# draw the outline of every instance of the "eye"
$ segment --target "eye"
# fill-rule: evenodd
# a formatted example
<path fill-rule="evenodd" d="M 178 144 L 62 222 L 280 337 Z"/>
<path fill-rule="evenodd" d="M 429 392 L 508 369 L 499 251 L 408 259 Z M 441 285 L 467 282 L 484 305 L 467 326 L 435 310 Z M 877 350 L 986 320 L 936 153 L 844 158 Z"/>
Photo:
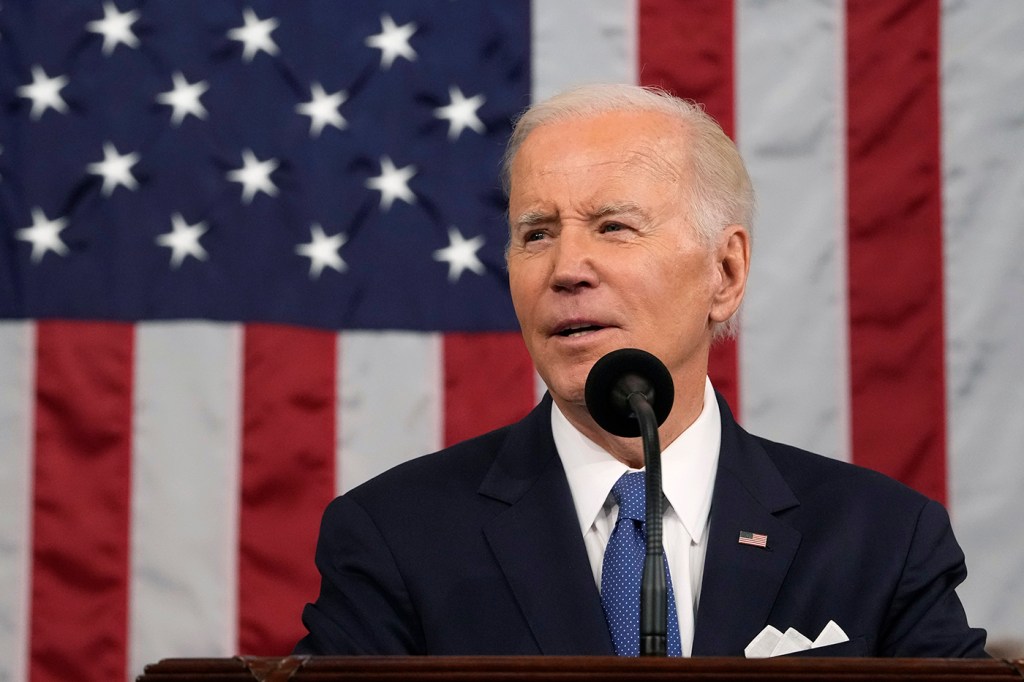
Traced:
<path fill-rule="evenodd" d="M 545 232 L 542 230 L 533 230 L 526 233 L 524 237 L 524 242 L 530 242 L 539 241 L 545 238 Z"/>
<path fill-rule="evenodd" d="M 617 222 L 609 222 L 601 225 L 601 232 L 605 233 L 610 232 L 618 232 L 627 229 L 625 225 Z"/>

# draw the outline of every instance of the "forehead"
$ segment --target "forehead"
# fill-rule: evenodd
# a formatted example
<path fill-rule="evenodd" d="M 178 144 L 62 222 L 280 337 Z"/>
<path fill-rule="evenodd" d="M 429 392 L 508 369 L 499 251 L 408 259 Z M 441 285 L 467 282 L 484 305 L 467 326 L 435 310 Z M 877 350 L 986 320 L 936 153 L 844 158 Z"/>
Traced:
<path fill-rule="evenodd" d="M 618 111 L 576 117 L 542 124 L 528 134 L 511 165 L 511 196 L 538 184 L 555 182 L 562 177 L 593 182 L 599 178 L 613 181 L 618 178 L 636 180 L 645 176 L 652 180 L 672 182 L 680 180 L 684 173 L 686 133 L 683 123 L 661 112 L 637 111 Z"/>

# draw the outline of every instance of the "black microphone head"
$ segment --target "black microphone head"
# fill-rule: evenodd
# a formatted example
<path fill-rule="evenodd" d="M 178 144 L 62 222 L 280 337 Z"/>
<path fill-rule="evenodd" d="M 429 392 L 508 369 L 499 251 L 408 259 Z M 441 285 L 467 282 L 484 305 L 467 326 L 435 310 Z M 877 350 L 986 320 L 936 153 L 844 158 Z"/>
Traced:
<path fill-rule="evenodd" d="M 674 385 L 671 375 L 665 365 L 651 353 L 637 349 L 620 349 L 609 353 L 597 361 L 589 373 L 585 387 L 585 399 L 589 412 L 599 426 L 614 435 L 625 437 L 636 437 L 640 435 L 640 423 L 633 415 L 628 396 L 635 391 L 643 393 L 652 407 L 659 426 L 664 422 L 671 410 L 674 400 Z"/>

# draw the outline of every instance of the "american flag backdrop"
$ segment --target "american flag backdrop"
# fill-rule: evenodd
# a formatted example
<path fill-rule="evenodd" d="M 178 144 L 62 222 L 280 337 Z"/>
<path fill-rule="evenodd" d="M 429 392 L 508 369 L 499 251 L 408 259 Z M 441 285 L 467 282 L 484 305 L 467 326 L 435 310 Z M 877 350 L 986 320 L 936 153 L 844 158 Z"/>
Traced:
<path fill-rule="evenodd" d="M 712 376 L 750 431 L 887 472 L 948 505 L 971 572 L 960 592 L 972 621 L 998 642 L 1024 642 L 1024 504 L 1024 346 L 1024 4 L 1016 0 L 534 0 L 2 0 L 0 18 L 0 680 L 124 680 L 162 657 L 286 654 L 302 632 L 299 614 L 318 589 L 312 557 L 320 513 L 330 498 L 396 463 L 513 420 L 533 406 L 541 390 L 518 335 L 503 269 L 505 234 L 498 165 L 512 117 L 531 101 L 578 82 L 611 81 L 659 85 L 703 103 L 740 145 L 760 197 L 752 271 L 738 339 L 715 348 Z"/>

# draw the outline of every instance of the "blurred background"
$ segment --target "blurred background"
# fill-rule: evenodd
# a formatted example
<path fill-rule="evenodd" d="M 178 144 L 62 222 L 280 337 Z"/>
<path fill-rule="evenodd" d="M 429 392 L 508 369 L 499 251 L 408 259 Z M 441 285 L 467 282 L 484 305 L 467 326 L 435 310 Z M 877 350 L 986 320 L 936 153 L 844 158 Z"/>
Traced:
<path fill-rule="evenodd" d="M 886 472 L 947 505 L 971 572 L 960 592 L 972 624 L 988 628 L 993 655 L 1024 657 L 1024 504 L 1024 349 L 1024 4 L 1016 0 L 847 0 L 405 0 L 347 3 L 325 0 L 3 0 L 0 20 L 0 680 L 121 680 L 168 656 L 286 655 L 303 632 L 299 613 L 319 588 L 312 557 L 320 514 L 330 498 L 396 463 L 506 423 L 524 414 L 543 393 L 518 334 L 502 260 L 506 234 L 498 166 L 512 118 L 532 101 L 577 83 L 607 81 L 656 85 L 700 102 L 738 142 L 759 193 L 752 272 L 738 338 L 715 348 L 711 377 L 749 431 Z"/>

